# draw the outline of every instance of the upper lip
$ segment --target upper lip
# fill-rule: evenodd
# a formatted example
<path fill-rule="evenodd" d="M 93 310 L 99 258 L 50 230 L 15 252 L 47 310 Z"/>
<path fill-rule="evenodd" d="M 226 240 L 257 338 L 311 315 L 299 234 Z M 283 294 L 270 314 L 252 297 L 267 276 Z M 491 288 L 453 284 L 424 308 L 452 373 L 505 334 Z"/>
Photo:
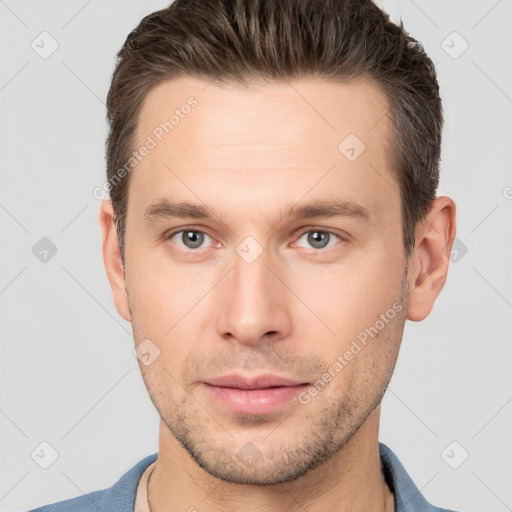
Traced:
<path fill-rule="evenodd" d="M 234 388 L 249 390 L 258 389 L 262 389 L 274 387 L 295 386 L 307 383 L 305 382 L 270 374 L 264 374 L 252 377 L 246 377 L 239 375 L 231 374 L 208 379 L 204 381 L 207 384 L 214 386 Z"/>

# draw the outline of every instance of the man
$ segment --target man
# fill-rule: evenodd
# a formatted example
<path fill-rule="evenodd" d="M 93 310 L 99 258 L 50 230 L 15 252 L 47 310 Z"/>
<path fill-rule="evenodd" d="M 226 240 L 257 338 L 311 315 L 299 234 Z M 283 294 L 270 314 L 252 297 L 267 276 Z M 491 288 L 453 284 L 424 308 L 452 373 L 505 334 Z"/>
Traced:
<path fill-rule="evenodd" d="M 421 46 L 369 1 L 323 0 L 178 0 L 168 8 L 147 16 L 128 38 L 119 54 L 108 97 L 107 186 L 110 196 L 100 207 L 104 262 L 118 313 L 132 324 L 142 377 L 160 417 L 159 452 L 139 462 L 110 488 L 36 510 L 43 511 L 103 510 L 148 512 L 177 511 L 436 511 L 423 497 L 393 452 L 378 441 L 380 404 L 395 365 L 406 320 L 420 321 L 428 316 L 446 280 L 450 253 L 455 234 L 455 206 L 451 198 L 435 196 L 439 178 L 442 111 L 434 67 Z"/>

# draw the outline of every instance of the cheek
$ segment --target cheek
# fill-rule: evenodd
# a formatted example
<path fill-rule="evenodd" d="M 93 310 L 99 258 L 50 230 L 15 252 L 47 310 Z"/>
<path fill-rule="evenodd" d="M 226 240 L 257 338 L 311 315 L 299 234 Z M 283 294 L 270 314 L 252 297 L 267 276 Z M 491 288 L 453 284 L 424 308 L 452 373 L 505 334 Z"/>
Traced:
<path fill-rule="evenodd" d="M 208 310 L 210 298 L 207 293 L 213 288 L 217 278 L 214 270 L 210 268 L 188 267 L 155 262 L 138 261 L 133 259 L 132 267 L 138 271 L 128 273 L 127 284 L 129 298 L 132 308 L 132 323 L 134 335 L 137 344 L 147 338 L 154 342 L 160 352 L 154 363 L 160 373 L 153 369 L 141 368 L 147 372 L 148 379 L 165 379 L 174 388 L 175 382 L 171 376 L 179 380 L 186 361 L 191 354 L 197 357 L 206 338 L 205 328 L 211 328 L 212 313 Z"/>
<path fill-rule="evenodd" d="M 203 286 L 200 278 L 194 274 L 194 269 L 173 265 L 169 262 L 163 262 L 149 254 L 130 259 L 130 265 L 127 269 L 127 288 L 131 303 L 140 322 L 152 330 L 155 335 L 162 336 L 177 323 L 200 298 Z"/>
<path fill-rule="evenodd" d="M 323 331 L 339 349 L 364 329 L 373 325 L 381 314 L 385 314 L 400 297 L 402 288 L 403 264 L 399 258 L 391 256 L 387 257 L 381 252 L 362 257 L 357 261 L 352 261 L 328 268 L 309 264 L 294 270 L 296 278 L 291 287 L 299 298 L 305 303 L 324 325 Z M 306 277 L 296 277 L 301 275 Z"/>

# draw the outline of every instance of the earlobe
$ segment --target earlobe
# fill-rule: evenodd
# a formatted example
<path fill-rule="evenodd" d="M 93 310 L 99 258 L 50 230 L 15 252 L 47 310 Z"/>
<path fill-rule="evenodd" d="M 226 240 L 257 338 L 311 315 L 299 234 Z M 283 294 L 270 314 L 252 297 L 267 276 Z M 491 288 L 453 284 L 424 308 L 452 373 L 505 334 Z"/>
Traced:
<path fill-rule="evenodd" d="M 102 251 L 105 268 L 112 291 L 114 303 L 119 314 L 127 321 L 131 323 L 131 316 L 126 288 L 125 274 L 121 256 L 117 232 L 114 217 L 114 210 L 110 199 L 104 199 L 100 205 L 99 218 L 100 227 L 102 234 Z"/>
<path fill-rule="evenodd" d="M 407 316 L 408 320 L 417 321 L 424 320 L 431 312 L 437 297 L 443 288 L 446 281 L 451 251 L 456 231 L 456 210 L 455 203 L 449 198 L 444 196 L 436 198 L 427 216 L 418 226 L 416 232 L 416 242 L 413 254 L 411 258 L 412 280 Z"/>

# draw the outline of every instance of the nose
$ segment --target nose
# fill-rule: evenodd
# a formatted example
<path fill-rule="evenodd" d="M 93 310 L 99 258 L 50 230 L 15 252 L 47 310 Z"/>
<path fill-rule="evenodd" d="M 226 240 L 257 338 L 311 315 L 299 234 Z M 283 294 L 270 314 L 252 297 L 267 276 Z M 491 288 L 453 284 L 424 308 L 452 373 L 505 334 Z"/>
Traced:
<path fill-rule="evenodd" d="M 216 322 L 219 335 L 229 341 L 249 346 L 254 346 L 288 338 L 292 328 L 291 313 L 289 308 L 290 294 L 287 288 L 276 275 L 276 269 L 274 269 L 267 252 L 263 252 L 255 261 L 249 262 L 238 254 L 234 253 L 233 267 L 216 291 L 216 301 L 218 308 L 218 313 Z"/>

